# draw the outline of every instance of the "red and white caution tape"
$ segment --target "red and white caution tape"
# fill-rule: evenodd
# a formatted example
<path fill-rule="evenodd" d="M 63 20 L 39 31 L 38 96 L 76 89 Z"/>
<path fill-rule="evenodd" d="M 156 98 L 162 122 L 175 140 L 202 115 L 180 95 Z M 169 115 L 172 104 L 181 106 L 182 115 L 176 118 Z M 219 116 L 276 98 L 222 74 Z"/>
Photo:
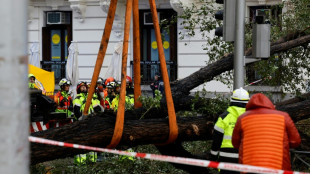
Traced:
<path fill-rule="evenodd" d="M 49 129 L 49 125 L 48 123 L 46 124 L 43 123 L 43 121 L 39 122 L 31 122 L 30 129 L 30 131 L 31 133 L 45 130 Z"/>
<path fill-rule="evenodd" d="M 310 173 L 299 172 L 291 171 L 286 171 L 261 167 L 259 167 L 247 165 L 236 164 L 232 163 L 216 162 L 206 160 L 202 160 L 189 158 L 177 157 L 161 155 L 144 153 L 131 152 L 101 148 L 81 145 L 62 142 L 51 140 L 29 136 L 29 141 L 35 143 L 47 144 L 51 145 L 67 147 L 86 150 L 102 152 L 111 153 L 119 155 L 125 155 L 135 157 L 148 159 L 153 160 L 169 162 L 196 166 L 212 168 L 244 172 L 258 173 L 269 174 L 310 174 Z"/>
<path fill-rule="evenodd" d="M 263 78 L 250 83 L 249 84 L 244 86 L 245 87 L 247 87 L 254 84 L 266 79 L 271 79 L 272 77 L 273 76 L 270 76 Z"/>

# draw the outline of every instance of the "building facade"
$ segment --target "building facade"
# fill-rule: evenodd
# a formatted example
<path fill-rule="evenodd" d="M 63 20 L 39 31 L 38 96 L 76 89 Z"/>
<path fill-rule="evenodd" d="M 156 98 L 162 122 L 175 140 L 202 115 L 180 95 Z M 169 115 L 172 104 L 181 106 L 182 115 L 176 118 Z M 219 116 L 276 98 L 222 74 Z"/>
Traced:
<path fill-rule="evenodd" d="M 91 81 L 92 76 L 100 44 L 110 3 L 110 0 L 30 0 L 28 7 L 28 31 L 29 49 L 36 43 L 39 47 L 38 51 L 41 67 L 47 70 L 54 71 L 56 81 L 65 76 L 65 65 L 68 55 L 68 47 L 72 42 L 78 47 L 78 63 L 79 79 L 85 81 Z M 168 72 L 171 81 L 185 77 L 205 66 L 208 59 L 206 53 L 203 49 L 204 40 L 197 34 L 193 37 L 187 37 L 180 39 L 178 34 L 184 30 L 183 26 L 178 22 L 168 27 L 170 32 L 163 31 L 162 35 L 164 39 L 163 43 Z M 141 48 L 141 68 L 142 84 L 148 85 L 153 78 L 155 73 L 159 72 L 159 66 L 156 40 L 152 23 L 150 7 L 148 0 L 139 0 L 139 9 Z M 123 39 L 124 18 L 126 6 L 126 0 L 119 0 L 117 6 L 115 19 L 106 54 L 100 74 L 100 77 L 104 77 L 110 64 L 117 45 L 121 43 Z M 182 12 L 185 6 L 198 2 L 200 0 L 156 0 L 156 4 L 160 19 L 168 19 L 172 16 Z M 282 0 L 246 0 L 246 18 L 249 19 L 258 13 L 272 5 L 278 4 Z M 210 92 L 229 92 L 232 90 L 220 82 L 216 81 L 212 81 L 205 84 L 205 88 Z M 127 73 L 130 77 L 133 75 L 132 65 L 133 57 L 132 23 L 131 26 L 129 48 L 128 52 Z M 196 33 L 199 33 L 198 28 Z M 196 90 L 202 87 L 198 87 Z"/>

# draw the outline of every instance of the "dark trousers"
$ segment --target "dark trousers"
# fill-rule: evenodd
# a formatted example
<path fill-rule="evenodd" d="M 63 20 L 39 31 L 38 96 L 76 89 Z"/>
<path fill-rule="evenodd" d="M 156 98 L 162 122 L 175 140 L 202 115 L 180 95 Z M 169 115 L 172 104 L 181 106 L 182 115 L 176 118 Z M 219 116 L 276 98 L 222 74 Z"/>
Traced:
<path fill-rule="evenodd" d="M 219 159 L 220 162 L 234 163 L 238 164 L 239 160 L 238 162 L 238 158 L 232 158 L 224 157 L 220 156 Z M 240 174 L 240 172 L 233 171 L 227 170 L 222 170 L 221 168 L 220 173 L 221 174 Z"/>

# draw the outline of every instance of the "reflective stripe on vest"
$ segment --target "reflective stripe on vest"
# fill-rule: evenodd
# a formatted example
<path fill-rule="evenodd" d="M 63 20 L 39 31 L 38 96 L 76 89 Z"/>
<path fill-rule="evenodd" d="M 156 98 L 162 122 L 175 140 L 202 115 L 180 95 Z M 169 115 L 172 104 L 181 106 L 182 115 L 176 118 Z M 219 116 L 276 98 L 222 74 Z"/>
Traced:
<path fill-rule="evenodd" d="M 227 109 L 228 113 L 225 117 L 219 117 L 219 118 L 214 127 L 215 130 L 224 134 L 223 136 L 223 140 L 221 146 L 221 148 L 234 148 L 232 144 L 231 139 L 234 127 L 235 127 L 235 124 L 239 116 L 245 112 L 245 108 L 235 106 L 231 106 Z"/>
<path fill-rule="evenodd" d="M 219 152 L 220 151 L 216 151 L 210 150 L 211 154 L 217 156 Z"/>
<path fill-rule="evenodd" d="M 219 156 L 231 158 L 239 158 L 239 154 L 237 153 L 222 152 L 221 152 L 219 152 Z"/>
<path fill-rule="evenodd" d="M 224 129 L 220 128 L 219 126 L 215 125 L 214 128 L 216 130 L 219 132 L 224 133 Z"/>

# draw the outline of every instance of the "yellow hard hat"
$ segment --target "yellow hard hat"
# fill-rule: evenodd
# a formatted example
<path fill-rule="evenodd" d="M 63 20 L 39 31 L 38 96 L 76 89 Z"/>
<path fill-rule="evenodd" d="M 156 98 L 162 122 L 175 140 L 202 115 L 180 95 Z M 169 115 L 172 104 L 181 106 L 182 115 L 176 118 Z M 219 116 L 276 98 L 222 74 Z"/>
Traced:
<path fill-rule="evenodd" d="M 33 77 L 35 78 L 36 77 L 32 74 L 28 74 L 28 78 Z"/>

